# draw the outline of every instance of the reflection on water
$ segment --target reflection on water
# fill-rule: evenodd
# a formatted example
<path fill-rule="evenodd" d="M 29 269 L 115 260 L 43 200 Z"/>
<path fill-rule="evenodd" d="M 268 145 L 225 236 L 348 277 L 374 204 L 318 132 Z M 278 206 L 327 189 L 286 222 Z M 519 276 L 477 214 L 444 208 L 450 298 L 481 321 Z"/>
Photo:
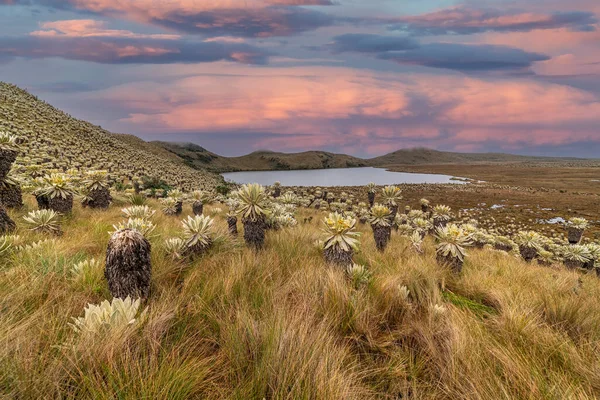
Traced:
<path fill-rule="evenodd" d="M 264 185 L 271 185 L 277 181 L 286 186 L 362 186 L 372 182 L 378 185 L 384 185 L 408 183 L 416 184 L 423 183 L 451 183 L 460 184 L 465 182 L 460 180 L 452 179 L 452 176 L 432 174 L 393 172 L 378 168 L 366 167 L 364 168 L 351 168 L 307 170 L 273 171 L 255 171 L 224 173 L 222 174 L 226 180 L 242 184 L 247 183 L 258 183 Z"/>

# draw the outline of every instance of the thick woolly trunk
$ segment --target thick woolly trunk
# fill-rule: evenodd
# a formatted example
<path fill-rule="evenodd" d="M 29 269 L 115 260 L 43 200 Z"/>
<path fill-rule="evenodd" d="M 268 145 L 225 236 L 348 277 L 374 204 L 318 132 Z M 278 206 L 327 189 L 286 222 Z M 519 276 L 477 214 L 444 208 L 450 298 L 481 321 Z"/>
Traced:
<path fill-rule="evenodd" d="M 90 208 L 103 209 L 108 209 L 112 200 L 109 189 L 104 187 L 89 192 L 88 197 L 91 199 L 84 202 L 84 206 L 89 206 Z"/>
<path fill-rule="evenodd" d="M 568 231 L 568 240 L 570 244 L 576 244 L 580 243 L 581 240 L 583 235 L 584 230 L 575 228 L 569 228 Z"/>
<path fill-rule="evenodd" d="M 281 193 L 281 189 L 279 188 L 274 188 L 273 191 L 273 197 L 276 198 L 280 197 Z"/>
<path fill-rule="evenodd" d="M 429 209 L 429 205 L 421 205 L 422 212 L 427 213 Z"/>
<path fill-rule="evenodd" d="M 540 260 L 538 259 L 537 261 L 540 266 L 549 267 L 553 264 L 552 263 L 545 261 Z"/>
<path fill-rule="evenodd" d="M 343 268 L 347 268 L 348 266 L 352 265 L 352 261 L 353 251 L 345 251 L 341 249 L 336 245 L 331 247 L 324 250 L 324 257 L 326 262 L 330 264 L 338 266 Z"/>
<path fill-rule="evenodd" d="M 39 209 L 49 209 L 49 199 L 45 196 L 40 195 L 36 196 L 36 199 L 38 206 Z"/>
<path fill-rule="evenodd" d="M 316 204 L 314 206 L 315 209 L 318 210 L 320 209 L 320 200 L 317 200 Z"/>
<path fill-rule="evenodd" d="M 40 209 L 49 209 L 53 210 L 58 213 L 64 214 L 68 214 L 72 212 L 73 202 L 73 196 L 68 194 L 67 198 L 63 198 L 59 196 L 52 198 L 45 196 L 36 196 L 37 203 Z"/>
<path fill-rule="evenodd" d="M 53 210 L 58 213 L 64 214 L 68 214 L 72 212 L 73 204 L 73 196 L 68 194 L 67 198 L 63 198 L 59 196 L 52 198 L 48 199 L 48 208 Z"/>
<path fill-rule="evenodd" d="M 1 204 L 0 205 L 0 235 L 4 235 L 10 233 L 11 233 L 16 229 L 16 225 L 15 223 L 10 217 L 7 212 L 6 208 Z"/>
<path fill-rule="evenodd" d="M 203 214 L 203 208 L 204 204 L 200 201 L 195 201 L 192 205 L 193 214 L 199 216 Z"/>
<path fill-rule="evenodd" d="M 595 266 L 596 261 L 595 260 L 591 260 L 587 262 L 586 262 L 583 267 L 584 268 L 588 270 L 593 270 Z"/>
<path fill-rule="evenodd" d="M 331 204 L 333 201 L 333 199 L 331 198 L 327 198 L 326 200 L 328 204 Z"/>
<path fill-rule="evenodd" d="M 361 217 L 360 216 L 359 221 L 361 224 L 366 224 L 366 223 L 368 220 L 368 218 L 366 217 Z"/>
<path fill-rule="evenodd" d="M 8 174 L 12 166 L 16 159 L 18 152 L 11 150 L 4 150 L 0 149 L 0 180 L 3 180 Z"/>
<path fill-rule="evenodd" d="M 4 185 L 0 185 L 0 201 L 5 207 L 10 208 L 19 208 L 23 206 L 22 193 L 20 186 L 16 185 L 10 185 L 6 184 Z"/>
<path fill-rule="evenodd" d="M 497 250 L 508 252 L 510 252 L 512 249 L 512 247 L 508 245 L 496 243 L 495 245 L 494 243 L 494 248 Z"/>
<path fill-rule="evenodd" d="M 368 199 L 370 207 L 372 207 L 374 206 L 375 198 L 375 193 L 369 192 L 368 195 Z"/>
<path fill-rule="evenodd" d="M 462 270 L 464 263 L 464 261 L 456 257 L 452 257 L 451 255 L 445 256 L 438 254 L 436 258 L 439 265 L 443 267 L 449 267 L 452 271 L 456 273 L 460 273 Z"/>
<path fill-rule="evenodd" d="M 191 247 L 187 247 L 185 251 L 184 252 L 184 256 L 186 256 L 192 258 L 197 257 L 202 255 L 211 247 L 212 243 L 213 242 L 209 239 L 208 243 L 206 244 L 198 243 L 195 245 Z"/>
<path fill-rule="evenodd" d="M 109 241 L 107 251 L 106 258 L 105 277 L 108 282 L 109 289 L 113 297 L 124 298 L 128 296 L 132 298 L 147 298 L 150 290 L 151 270 L 151 246 L 147 239 L 138 231 L 130 229 L 124 229 L 114 233 Z"/>
<path fill-rule="evenodd" d="M 178 201 L 175 207 L 175 215 L 179 216 L 180 215 L 182 214 L 183 208 L 183 203 L 182 201 Z"/>
<path fill-rule="evenodd" d="M 266 224 L 264 218 L 260 218 L 256 220 L 246 219 L 242 221 L 244 225 L 244 239 L 247 245 L 252 248 L 257 250 L 262 249 L 264 245 Z"/>
<path fill-rule="evenodd" d="M 570 269 L 578 269 L 583 268 L 585 263 L 581 261 L 573 260 L 566 259 L 564 262 L 565 266 Z"/>
<path fill-rule="evenodd" d="M 395 204 L 397 205 L 389 205 L 389 206 L 391 213 L 391 217 L 393 220 L 397 214 L 399 207 L 399 205 Z"/>
<path fill-rule="evenodd" d="M 376 246 L 379 251 L 384 251 L 390 239 L 391 235 L 391 226 L 372 225 L 373 233 Z"/>
<path fill-rule="evenodd" d="M 237 237 L 238 233 L 237 224 L 237 217 L 233 216 L 229 216 L 227 219 L 228 229 L 230 234 Z"/>
<path fill-rule="evenodd" d="M 530 262 L 536 257 L 538 253 L 537 249 L 533 247 L 523 246 L 519 246 L 519 250 L 522 257 L 525 261 Z"/>

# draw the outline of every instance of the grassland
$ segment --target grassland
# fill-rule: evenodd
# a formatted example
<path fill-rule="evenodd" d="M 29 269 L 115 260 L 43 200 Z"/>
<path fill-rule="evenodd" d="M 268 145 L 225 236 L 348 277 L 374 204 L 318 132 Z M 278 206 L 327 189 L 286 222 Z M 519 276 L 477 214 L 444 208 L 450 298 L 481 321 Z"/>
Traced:
<path fill-rule="evenodd" d="M 208 206 L 206 213 L 216 215 L 216 239 L 210 253 L 193 261 L 175 261 L 166 255 L 162 241 L 181 232 L 180 220 L 191 211 L 187 205 L 181 218 L 157 215 L 152 219 L 158 227 L 151 238 L 153 271 L 151 295 L 144 305 L 149 310 L 145 321 L 115 336 L 100 336 L 88 341 L 77 337 L 69 325 L 72 317 L 82 316 L 85 305 L 110 298 L 101 266 L 75 274 L 71 272 L 73 264 L 93 257 L 103 259 L 112 225 L 122 219 L 119 198 L 107 212 L 79 208 L 63 222 L 64 236 L 30 251 L 22 250 L 0 260 L 0 395 L 6 398 L 182 399 L 189 398 L 274 399 L 373 399 L 377 398 L 446 399 L 590 399 L 600 397 L 600 280 L 593 275 L 566 270 L 563 266 L 541 267 L 498 251 L 470 249 L 462 275 L 454 275 L 436 264 L 432 239 L 426 239 L 422 256 L 414 252 L 408 240 L 394 233 L 386 252 L 376 252 L 370 228 L 361 224 L 361 248 L 354 261 L 367 265 L 373 276 L 365 286 L 354 286 L 343 271 L 324 264 L 320 250 L 313 243 L 321 237 L 320 222 L 323 213 L 310 209 L 298 209 L 298 227 L 268 232 L 265 250 L 254 252 L 227 235 L 222 204 Z M 45 238 L 24 230 L 21 217 L 35 206 L 29 195 L 23 209 L 11 212 L 24 242 L 31 243 Z M 411 292 L 406 300 L 398 289 L 405 285 Z"/>

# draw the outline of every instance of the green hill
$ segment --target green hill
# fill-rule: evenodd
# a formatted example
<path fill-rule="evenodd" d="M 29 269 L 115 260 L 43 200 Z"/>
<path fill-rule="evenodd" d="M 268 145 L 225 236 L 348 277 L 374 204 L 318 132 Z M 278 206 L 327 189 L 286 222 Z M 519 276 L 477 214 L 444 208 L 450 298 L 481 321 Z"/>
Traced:
<path fill-rule="evenodd" d="M 190 165 L 196 168 L 204 168 L 214 171 L 222 172 L 250 170 L 288 170 L 334 168 L 340 168 L 368 166 L 367 161 L 347 155 L 318 151 L 310 151 L 298 153 L 286 153 L 266 151 L 257 151 L 244 156 L 236 157 L 223 157 L 211 152 L 200 146 L 189 143 L 152 142 L 157 145 L 163 147 L 184 160 Z"/>

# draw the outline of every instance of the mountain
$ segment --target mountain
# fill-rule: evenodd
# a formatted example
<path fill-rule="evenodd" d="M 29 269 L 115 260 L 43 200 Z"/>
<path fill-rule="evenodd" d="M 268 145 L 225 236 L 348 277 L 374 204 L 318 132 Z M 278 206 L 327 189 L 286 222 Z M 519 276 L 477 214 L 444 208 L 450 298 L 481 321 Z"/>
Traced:
<path fill-rule="evenodd" d="M 516 155 L 500 153 L 468 153 L 446 152 L 423 148 L 415 148 L 411 149 L 403 149 L 374 158 L 368 160 L 368 163 L 373 166 L 398 165 L 454 164 L 493 163 L 555 162 L 578 161 L 582 161 L 582 159 L 572 158 L 541 157 Z"/>
<path fill-rule="evenodd" d="M 298 153 L 286 153 L 267 151 L 257 151 L 244 156 L 236 157 L 224 157 L 211 152 L 196 144 L 186 143 L 152 142 L 156 146 L 167 150 L 175 156 L 184 160 L 190 166 L 217 172 L 264 170 L 316 169 L 327 168 L 364 167 L 366 166 L 383 167 L 398 165 L 409 166 L 454 164 L 452 165 L 510 163 L 530 164 L 549 163 L 581 163 L 584 159 L 524 156 L 498 153 L 460 153 L 439 151 L 425 148 L 403 149 L 382 156 L 369 159 L 364 159 L 342 154 L 337 154 L 319 151 L 310 151 Z"/>
<path fill-rule="evenodd" d="M 368 161 L 351 156 L 320 151 L 310 151 L 298 153 L 284 153 L 268 151 L 257 151 L 241 157 L 223 157 L 209 151 L 200 146 L 189 143 L 183 143 L 151 142 L 170 151 L 187 162 L 191 166 L 198 168 L 204 168 L 212 171 L 221 172 L 252 170 L 281 170 L 362 167 L 369 165 Z"/>
<path fill-rule="evenodd" d="M 185 160 L 160 146 L 146 142 L 134 136 L 114 134 L 90 123 L 76 119 L 52 106 L 14 85 L 0 82 L 0 131 L 5 131 L 18 137 L 24 150 L 16 162 L 16 168 L 25 169 L 29 166 L 36 165 L 42 170 L 65 170 L 74 168 L 81 170 L 97 169 L 108 170 L 112 178 L 118 181 L 126 182 L 146 176 L 158 178 L 173 186 L 188 190 L 214 187 L 223 181 L 220 176 L 202 169 L 195 169 L 188 166 Z"/>

